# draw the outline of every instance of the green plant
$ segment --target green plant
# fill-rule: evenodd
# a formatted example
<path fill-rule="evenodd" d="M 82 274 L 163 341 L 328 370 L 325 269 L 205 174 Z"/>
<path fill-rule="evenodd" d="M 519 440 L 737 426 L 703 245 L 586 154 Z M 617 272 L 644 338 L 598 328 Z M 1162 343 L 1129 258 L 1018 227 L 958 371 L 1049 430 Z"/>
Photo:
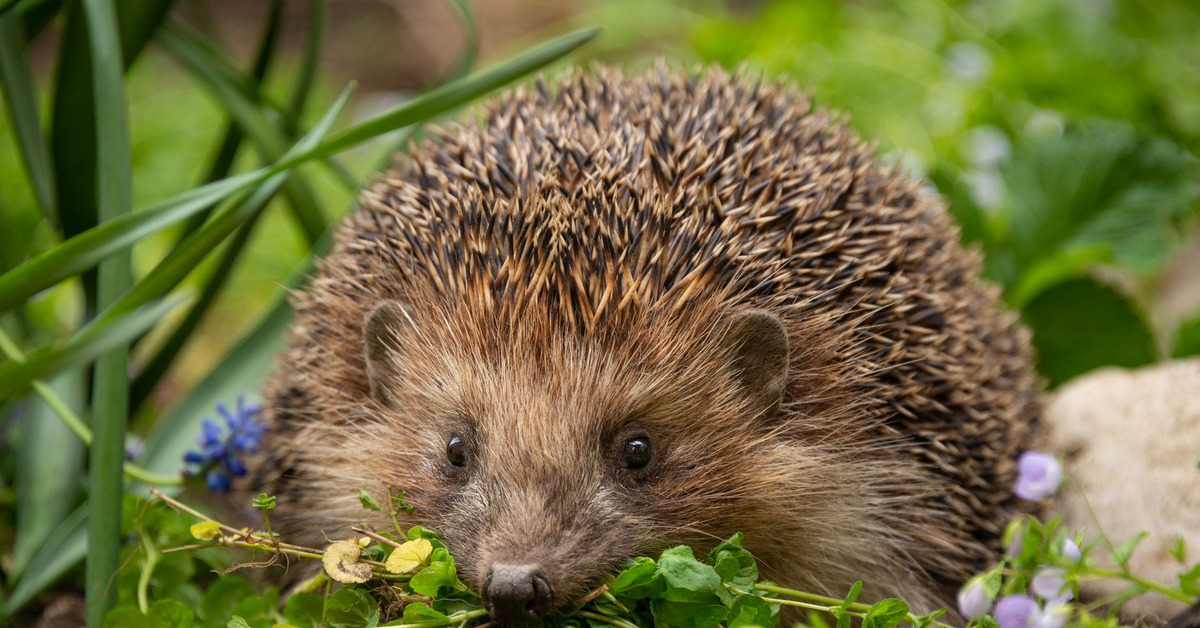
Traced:
<path fill-rule="evenodd" d="M 172 0 L 142 2 L 19 0 L 0 5 L 0 84 L 27 182 L 19 188 L 32 197 L 31 212 L 8 207 L 0 214 L 0 399 L 6 415 L 19 411 L 32 417 L 13 438 L 18 467 L 3 476 L 17 478 L 18 511 L 11 568 L 3 575 L 8 594 L 0 617 L 12 615 L 85 556 L 88 624 L 98 626 L 118 592 L 111 584 L 123 548 L 119 528 L 122 493 L 142 482 L 179 483 L 183 449 L 195 434 L 195 417 L 231 389 L 242 389 L 262 373 L 290 316 L 280 289 L 266 315 L 174 407 L 157 419 L 147 402 L 225 290 L 257 224 L 285 205 L 308 251 L 321 252 L 330 218 L 320 205 L 347 206 L 364 174 L 350 174 L 338 156 L 344 150 L 398 129 L 411 129 L 553 62 L 594 37 L 596 31 L 580 31 L 555 39 L 470 76 L 478 45 L 473 34 L 446 82 L 391 110 L 338 131 L 333 128 L 353 89 L 349 88 L 316 120 L 305 114 L 313 95 L 326 11 L 324 0 L 310 0 L 305 47 L 287 94 L 279 99 L 266 79 L 276 65 L 283 1 L 272 0 L 250 70 L 239 71 L 209 36 L 172 14 Z M 126 90 L 131 68 L 151 43 L 177 63 L 212 97 L 226 121 L 209 136 L 215 155 L 196 188 L 134 205 L 134 173 Z M 46 134 L 39 101 L 44 91 L 30 67 L 30 43 L 59 21 L 57 62 Z M 149 415 L 151 428 L 137 460 L 126 461 L 127 422 Z M 332 175 L 337 192 L 317 192 L 322 188 L 309 163 Z M 81 444 L 89 448 L 86 491 L 79 491 Z M 453 2 L 472 34 L 475 21 L 466 2 Z M 299 284 L 308 265 L 302 259 L 286 285 Z M 245 144 L 261 165 L 246 168 L 252 157 L 238 158 Z M 150 263 L 140 249 L 152 244 L 160 251 Z M 154 541 L 143 535 L 143 550 L 157 557 Z"/>

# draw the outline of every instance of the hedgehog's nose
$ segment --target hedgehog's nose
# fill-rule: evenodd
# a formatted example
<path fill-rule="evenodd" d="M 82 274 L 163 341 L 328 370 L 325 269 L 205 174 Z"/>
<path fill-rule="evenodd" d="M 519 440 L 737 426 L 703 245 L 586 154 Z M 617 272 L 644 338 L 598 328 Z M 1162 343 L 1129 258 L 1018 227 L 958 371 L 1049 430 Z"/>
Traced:
<path fill-rule="evenodd" d="M 483 589 L 483 596 L 486 609 L 493 620 L 503 624 L 524 624 L 534 622 L 540 619 L 550 610 L 552 601 L 552 590 L 548 580 L 539 567 L 532 565 L 514 565 L 494 564 L 485 579 Z"/>

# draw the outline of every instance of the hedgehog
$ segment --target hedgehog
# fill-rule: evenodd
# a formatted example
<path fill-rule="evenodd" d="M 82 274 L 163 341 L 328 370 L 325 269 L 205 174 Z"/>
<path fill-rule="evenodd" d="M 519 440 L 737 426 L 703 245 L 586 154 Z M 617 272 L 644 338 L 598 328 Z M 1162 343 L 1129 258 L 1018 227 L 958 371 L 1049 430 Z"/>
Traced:
<path fill-rule="evenodd" d="M 264 416 L 270 429 L 244 483 L 280 499 L 271 521 L 286 538 L 318 545 L 369 519 L 355 488 L 380 496 L 402 490 L 413 511 L 400 521 L 434 528 L 455 554 L 459 578 L 479 592 L 493 618 L 503 624 L 530 623 L 575 600 L 634 557 L 684 543 L 701 551 L 739 531 L 769 579 L 819 593 L 840 594 L 861 578 L 863 599 L 899 596 L 926 610 L 947 604 L 964 579 L 996 558 L 1001 528 L 1020 507 L 1011 495 L 1016 458 L 1037 428 L 1039 390 L 1027 337 L 980 278 L 979 256 L 960 246 L 957 229 L 937 194 L 884 163 L 835 116 L 786 85 L 714 68 L 680 71 L 661 66 L 635 77 L 602 66 L 516 89 L 481 109 L 472 120 L 436 131 L 375 181 L 341 227 L 307 291 L 298 295 L 288 348 L 265 390 Z"/>

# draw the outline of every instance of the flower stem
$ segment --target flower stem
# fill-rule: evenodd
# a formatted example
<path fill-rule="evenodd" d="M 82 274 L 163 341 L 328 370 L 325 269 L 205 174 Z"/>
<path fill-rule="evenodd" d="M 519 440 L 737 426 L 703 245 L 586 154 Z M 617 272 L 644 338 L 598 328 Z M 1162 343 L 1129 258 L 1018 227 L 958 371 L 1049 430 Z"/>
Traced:
<path fill-rule="evenodd" d="M 1086 574 L 1102 578 L 1112 578 L 1123 579 L 1176 600 L 1189 604 L 1194 603 L 1193 599 L 1182 592 L 1176 589 L 1160 583 L 1140 577 L 1125 571 L 1092 568 L 1087 570 Z"/>
<path fill-rule="evenodd" d="M 84 444 L 90 446 L 93 440 L 92 430 L 73 412 L 43 380 L 35 380 L 30 386 L 44 400 L 47 405 Z M 147 484 L 166 485 L 181 485 L 184 481 L 182 476 L 157 474 L 127 461 L 122 464 L 125 476 L 129 479 Z M 6 357 L 15 363 L 25 362 L 26 357 L 24 353 L 4 331 L 0 328 L 0 349 Z"/>

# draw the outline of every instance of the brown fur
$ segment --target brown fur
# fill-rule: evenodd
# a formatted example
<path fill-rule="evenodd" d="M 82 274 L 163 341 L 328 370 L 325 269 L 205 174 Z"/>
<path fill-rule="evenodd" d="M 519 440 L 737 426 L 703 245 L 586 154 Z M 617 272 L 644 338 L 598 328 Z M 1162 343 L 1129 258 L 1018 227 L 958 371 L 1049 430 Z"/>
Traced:
<path fill-rule="evenodd" d="M 280 496 L 272 519 L 288 538 L 317 544 L 368 518 L 354 490 L 405 490 L 416 511 L 409 521 L 438 529 L 456 555 L 461 579 L 478 587 L 493 559 L 539 562 L 554 582 L 556 604 L 568 602 L 629 557 L 685 542 L 702 549 L 739 530 L 771 579 L 796 587 L 837 594 L 861 577 L 867 596 L 900 595 L 925 608 L 944 605 L 964 577 L 993 557 L 998 531 L 1016 507 L 1010 494 L 1016 457 L 1034 428 L 1037 386 L 1026 339 L 999 310 L 995 291 L 977 283 L 978 256 L 963 251 L 941 202 L 874 158 L 843 126 L 789 90 L 708 69 L 695 75 L 659 70 L 631 79 L 605 69 L 511 94 L 489 105 L 480 121 L 453 127 L 421 146 L 363 195 L 362 208 L 349 217 L 308 293 L 299 295 L 290 346 L 267 390 L 266 413 L 273 427 L 247 485 Z M 745 392 L 723 337 L 737 314 L 753 307 L 773 313 L 785 326 L 790 354 L 785 395 L 774 413 Z M 398 303 L 404 316 L 384 340 L 392 361 L 380 363 L 379 399 L 372 398 L 364 355 L 364 319 L 387 299 Z M 643 473 L 617 469 L 615 448 L 634 430 L 652 438 L 655 459 Z M 446 442 L 455 435 L 465 438 L 473 457 L 465 471 L 446 463 Z"/>

